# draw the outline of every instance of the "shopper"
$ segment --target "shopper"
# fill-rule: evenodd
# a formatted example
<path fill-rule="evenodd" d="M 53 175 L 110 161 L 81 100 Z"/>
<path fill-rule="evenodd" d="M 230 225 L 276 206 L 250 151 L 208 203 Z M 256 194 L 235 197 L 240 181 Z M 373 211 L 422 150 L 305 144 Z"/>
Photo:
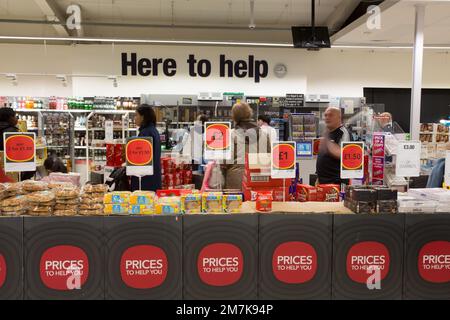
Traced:
<path fill-rule="evenodd" d="M 342 124 L 342 118 L 341 109 L 334 107 L 328 107 L 324 114 L 324 118 L 326 129 L 319 147 L 319 152 L 316 165 L 316 169 L 318 178 L 318 183 L 323 184 L 339 184 L 347 181 L 343 181 L 340 177 L 340 142 L 350 141 L 350 136 L 348 131 Z"/>
<path fill-rule="evenodd" d="M 11 108 L 0 108 L 0 151 L 4 150 L 3 132 L 19 132 L 19 129 L 17 127 L 18 120 L 16 114 L 16 112 Z"/>
<path fill-rule="evenodd" d="M 270 126 L 271 118 L 270 116 L 266 115 L 259 115 L 258 118 L 258 125 L 261 129 L 264 132 L 270 137 L 270 141 L 273 142 L 278 141 L 278 134 L 276 129 Z"/>
<path fill-rule="evenodd" d="M 135 123 L 139 128 L 139 132 L 138 136 L 143 137 L 152 137 L 153 141 L 153 175 L 149 175 L 141 177 L 141 182 L 139 182 L 139 177 L 131 176 L 131 191 L 140 190 L 144 190 L 155 191 L 161 188 L 161 148 L 160 135 L 156 127 L 156 114 L 152 107 L 146 104 L 142 104 L 137 108 L 135 116 Z"/>
<path fill-rule="evenodd" d="M 383 132 L 390 132 L 392 133 L 393 126 L 392 121 L 392 114 L 388 112 L 384 112 L 379 115 L 379 123 L 380 127 Z"/>
<path fill-rule="evenodd" d="M 235 127 L 232 131 L 232 163 L 222 166 L 222 170 L 224 183 L 223 188 L 228 189 L 242 189 L 242 181 L 245 169 L 245 154 L 249 153 L 270 153 L 270 140 L 267 134 L 262 131 L 252 119 L 253 111 L 247 103 L 237 103 L 232 108 L 232 120 L 234 121 Z"/>
<path fill-rule="evenodd" d="M 67 173 L 67 169 L 62 160 L 55 155 L 50 155 L 44 162 L 44 166 L 48 173 L 53 173 L 51 172 L 58 173 Z"/>

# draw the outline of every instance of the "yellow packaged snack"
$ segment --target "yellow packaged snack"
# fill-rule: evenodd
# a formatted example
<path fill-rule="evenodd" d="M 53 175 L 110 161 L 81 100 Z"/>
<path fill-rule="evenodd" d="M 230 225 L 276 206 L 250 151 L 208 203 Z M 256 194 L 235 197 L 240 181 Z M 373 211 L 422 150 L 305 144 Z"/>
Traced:
<path fill-rule="evenodd" d="M 222 213 L 223 211 L 223 205 L 222 200 L 223 202 L 223 196 L 222 192 L 211 192 L 207 193 L 203 193 L 202 196 L 202 211 L 205 213 Z"/>
<path fill-rule="evenodd" d="M 223 200 L 223 206 L 224 212 L 229 213 L 240 213 L 241 211 L 243 199 L 242 194 L 236 194 L 232 195 L 224 195 Z"/>
<path fill-rule="evenodd" d="M 158 203 L 156 205 L 156 214 L 179 214 L 181 211 L 181 201 L 180 197 L 163 197 L 158 199 Z"/>
<path fill-rule="evenodd" d="M 202 199 L 201 194 L 197 193 L 193 193 L 195 194 L 191 194 L 183 195 L 181 198 L 181 212 L 184 214 L 190 214 L 201 213 L 202 211 Z"/>
<path fill-rule="evenodd" d="M 130 205 L 152 205 L 154 202 L 155 197 L 155 193 L 151 191 L 136 191 L 130 194 Z"/>
<path fill-rule="evenodd" d="M 123 204 L 123 203 L 121 204 L 105 204 L 104 211 L 107 214 L 128 214 L 128 204 Z"/>
<path fill-rule="evenodd" d="M 129 208 L 128 213 L 131 214 L 153 214 L 155 213 L 154 206 L 153 204 L 149 205 L 129 205 Z"/>
<path fill-rule="evenodd" d="M 115 191 L 117 192 L 112 192 L 104 194 L 104 204 L 128 204 L 130 200 L 130 194 L 132 194 L 128 191 Z"/>

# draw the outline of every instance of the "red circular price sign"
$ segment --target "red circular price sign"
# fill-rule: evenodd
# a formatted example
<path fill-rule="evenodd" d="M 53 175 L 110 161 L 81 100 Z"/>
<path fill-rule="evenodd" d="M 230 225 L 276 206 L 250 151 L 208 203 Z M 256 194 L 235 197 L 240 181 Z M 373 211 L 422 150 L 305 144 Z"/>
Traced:
<path fill-rule="evenodd" d="M 143 166 L 148 164 L 152 161 L 153 155 L 153 147 L 150 141 L 146 139 L 139 138 L 129 141 L 126 146 L 126 154 L 127 162 L 132 165 L 139 166 Z"/>
<path fill-rule="evenodd" d="M 5 154 L 8 161 L 15 162 L 25 162 L 29 161 L 33 159 L 35 155 L 35 149 L 34 140 L 31 136 L 16 134 L 18 135 L 13 135 L 6 138 L 5 143 Z"/>
<path fill-rule="evenodd" d="M 206 130 L 206 137 L 205 141 L 206 145 L 209 149 L 218 150 L 224 150 L 228 148 L 230 144 L 228 132 L 229 133 L 230 127 L 226 124 L 216 123 L 218 124 L 211 124 L 207 125 Z"/>
<path fill-rule="evenodd" d="M 345 169 L 350 170 L 355 170 L 360 169 L 363 163 L 363 150 L 361 146 L 357 144 L 348 144 L 343 147 L 342 152 L 342 165 Z"/>
<path fill-rule="evenodd" d="M 273 149 L 272 156 L 273 157 L 272 162 L 274 168 L 280 170 L 287 170 L 292 169 L 295 165 L 296 156 L 295 153 L 295 148 L 292 144 L 284 143 L 274 145 Z"/>

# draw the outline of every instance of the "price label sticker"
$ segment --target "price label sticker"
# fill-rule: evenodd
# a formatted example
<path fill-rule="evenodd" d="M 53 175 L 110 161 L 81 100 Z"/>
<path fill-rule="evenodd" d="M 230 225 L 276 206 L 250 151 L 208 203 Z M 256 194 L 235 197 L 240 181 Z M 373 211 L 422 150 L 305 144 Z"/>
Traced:
<path fill-rule="evenodd" d="M 343 179 L 360 179 L 364 177 L 364 142 L 341 142 L 341 154 L 340 177 Z"/>
<path fill-rule="evenodd" d="M 28 133 L 4 132 L 4 166 L 5 172 L 11 172 L 36 171 L 35 153 L 36 155 L 35 137 L 35 133 Z"/>
<path fill-rule="evenodd" d="M 126 174 L 130 176 L 142 176 L 153 175 L 153 141 L 152 137 L 135 137 L 133 138 L 128 138 L 126 146 Z"/>

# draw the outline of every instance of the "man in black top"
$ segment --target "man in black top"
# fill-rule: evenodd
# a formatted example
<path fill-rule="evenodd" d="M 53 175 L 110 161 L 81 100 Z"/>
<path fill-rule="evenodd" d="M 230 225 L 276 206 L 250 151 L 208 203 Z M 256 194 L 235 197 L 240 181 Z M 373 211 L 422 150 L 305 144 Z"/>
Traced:
<path fill-rule="evenodd" d="M 323 184 L 339 184 L 343 182 L 340 176 L 340 152 L 341 154 L 340 143 L 343 142 L 350 141 L 350 136 L 348 131 L 342 124 L 341 109 L 334 107 L 328 107 L 324 114 L 324 119 L 326 127 L 326 131 L 320 145 L 318 158 L 317 159 L 316 168 L 318 179 L 318 183 Z"/>

